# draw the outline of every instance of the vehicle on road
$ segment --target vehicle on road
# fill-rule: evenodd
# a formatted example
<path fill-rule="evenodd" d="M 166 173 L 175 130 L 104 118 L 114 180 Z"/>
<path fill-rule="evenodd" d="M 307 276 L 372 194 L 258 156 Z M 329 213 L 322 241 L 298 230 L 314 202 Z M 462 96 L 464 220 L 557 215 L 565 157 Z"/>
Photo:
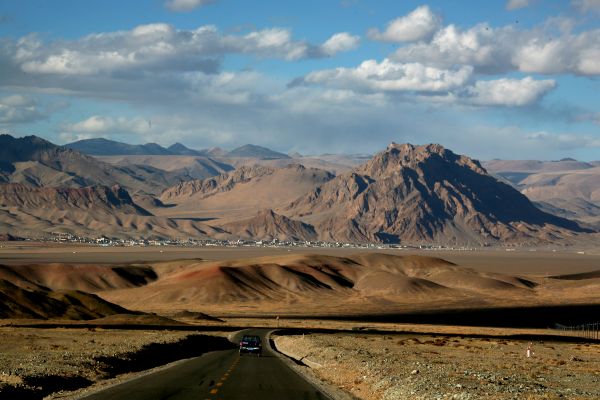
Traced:
<path fill-rule="evenodd" d="M 260 357 L 262 353 L 262 346 L 261 337 L 254 335 L 244 335 L 241 340 L 239 346 L 239 354 L 241 355 L 245 353 L 255 354 Z"/>

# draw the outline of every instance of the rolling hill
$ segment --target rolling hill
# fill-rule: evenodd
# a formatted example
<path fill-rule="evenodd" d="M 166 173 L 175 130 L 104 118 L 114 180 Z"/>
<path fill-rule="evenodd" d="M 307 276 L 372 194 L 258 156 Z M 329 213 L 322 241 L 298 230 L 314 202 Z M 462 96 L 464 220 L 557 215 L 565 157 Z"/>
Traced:
<path fill-rule="evenodd" d="M 439 258 L 408 255 L 404 256 L 371 253 L 340 257 L 321 255 L 301 255 L 297 254 L 228 261 L 209 261 L 185 260 L 150 264 L 160 278 L 145 285 L 98 292 L 103 298 L 131 309 L 160 312 L 182 310 L 207 311 L 237 315 L 361 315 L 395 313 L 413 310 L 434 310 L 460 308 L 479 308 L 491 306 L 548 304 L 568 298 L 597 303 L 599 299 L 593 294 L 600 286 L 597 273 L 575 276 L 534 279 L 515 275 L 481 272 L 459 266 Z"/>

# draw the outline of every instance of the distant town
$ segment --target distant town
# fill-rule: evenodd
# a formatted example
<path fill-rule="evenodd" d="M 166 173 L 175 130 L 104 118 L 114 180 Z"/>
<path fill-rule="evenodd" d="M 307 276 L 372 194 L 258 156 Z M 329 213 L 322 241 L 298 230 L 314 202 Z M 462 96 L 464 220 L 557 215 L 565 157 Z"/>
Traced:
<path fill-rule="evenodd" d="M 189 247 L 250 247 L 273 248 L 334 248 L 357 249 L 400 249 L 433 250 L 474 251 L 494 247 L 489 244 L 465 246 L 458 245 L 454 246 L 430 244 L 402 244 L 394 243 L 390 244 L 376 243 L 353 243 L 318 241 L 299 241 L 274 239 L 268 240 L 247 240 L 243 239 L 231 240 L 181 238 L 161 239 L 154 238 L 150 239 L 143 238 L 137 239 L 112 238 L 104 236 L 94 237 L 81 236 L 65 233 L 55 233 L 48 236 L 37 238 L 29 238 L 23 240 L 50 243 L 79 244 L 93 245 L 104 247 L 155 247 L 166 246 Z M 515 245 L 500 246 L 508 251 L 515 251 Z"/>

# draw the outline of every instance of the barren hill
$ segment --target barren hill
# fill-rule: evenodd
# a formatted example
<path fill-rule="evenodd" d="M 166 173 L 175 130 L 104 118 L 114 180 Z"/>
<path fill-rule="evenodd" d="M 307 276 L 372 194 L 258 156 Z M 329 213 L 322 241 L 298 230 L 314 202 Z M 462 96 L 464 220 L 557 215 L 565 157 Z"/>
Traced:
<path fill-rule="evenodd" d="M 183 181 L 187 181 L 195 179 L 204 179 L 218 175 L 235 169 L 227 163 L 221 162 L 205 156 L 183 155 L 122 155 L 120 156 L 99 156 L 95 158 L 117 167 L 124 168 L 140 168 L 145 167 L 154 169 L 168 172 L 169 181 L 164 188 L 171 186 L 174 182 Z"/>
<path fill-rule="evenodd" d="M 43 237 L 53 233 L 65 233 L 90 237 L 106 236 L 124 238 L 156 238 L 191 237 L 202 238 L 213 237 L 220 238 L 229 236 L 221 230 L 192 220 L 173 220 L 166 218 L 152 216 L 149 212 L 138 206 L 124 189 L 120 187 L 54 188 L 50 187 L 38 188 L 17 184 L 0 184 L 0 233 L 6 232 L 23 237 Z"/>
<path fill-rule="evenodd" d="M 476 161 L 434 144 L 422 146 L 392 144 L 367 163 L 320 186 L 282 209 L 283 214 L 313 225 L 322 239 L 358 242 L 395 242 L 453 244 L 481 244 L 502 241 L 536 242 L 548 240 L 552 241 L 584 231 L 576 223 L 542 212 L 514 188 L 495 179 Z"/>
<path fill-rule="evenodd" d="M 150 167 L 142 167 L 133 165 L 122 167 L 114 167 L 89 156 L 80 153 L 74 150 L 58 146 L 35 136 L 29 136 L 21 138 L 15 138 L 9 135 L 0 135 L 0 181 L 23 184 L 36 187 L 51 186 L 81 187 L 92 186 L 112 186 L 118 184 L 132 192 L 157 193 L 174 181 L 174 177 L 163 171 Z"/>
<path fill-rule="evenodd" d="M 542 162 L 538 161 L 494 160 L 486 163 L 491 172 L 508 179 L 513 185 L 531 200 L 536 202 L 544 209 L 554 214 L 590 223 L 600 224 L 600 167 L 594 162 L 589 163 L 568 159 L 563 160 Z"/>
<path fill-rule="evenodd" d="M 267 209 L 258 212 L 255 217 L 239 221 L 232 222 L 222 225 L 222 228 L 236 237 L 247 239 L 254 239 L 259 238 L 263 240 L 270 240 L 275 239 L 283 241 L 309 241 L 316 240 L 317 235 L 313 227 L 299 221 L 295 221 L 274 212 L 273 210 Z"/>
<path fill-rule="evenodd" d="M 0 279 L 0 318 L 39 318 L 44 319 L 49 318 L 72 319 L 76 320 L 85 319 L 93 319 L 115 314 L 129 313 L 128 310 L 99 298 L 98 296 L 78 291 L 55 291 L 43 288 L 27 289 L 22 288 L 6 280 Z"/>
<path fill-rule="evenodd" d="M 160 199 L 163 203 L 177 206 L 163 210 L 162 215 L 180 215 L 209 218 L 222 218 L 228 220 L 253 217 L 258 210 L 282 206 L 319 185 L 332 179 L 333 175 L 329 172 L 296 164 L 290 164 L 283 168 L 275 168 L 263 166 L 247 166 L 241 167 L 229 173 L 208 179 L 183 182 L 166 190 L 161 194 Z"/>
<path fill-rule="evenodd" d="M 0 207 L 5 207 L 25 210 L 41 208 L 57 210 L 64 210 L 75 209 L 111 212 L 121 212 L 126 214 L 151 215 L 147 211 L 135 204 L 127 191 L 117 185 L 110 188 L 102 186 L 98 187 L 74 188 L 56 188 L 52 187 L 34 188 L 19 184 L 0 184 Z"/>
<path fill-rule="evenodd" d="M 146 311 L 187 310 L 251 314 L 297 314 L 308 315 L 389 313 L 417 310 L 515 305 L 553 304 L 556 300 L 597 303 L 598 299 L 594 292 L 600 288 L 600 279 L 594 274 L 569 278 L 528 278 L 512 275 L 480 272 L 453 264 L 442 259 L 410 255 L 402 256 L 371 253 L 345 257 L 318 255 L 297 255 L 264 257 L 251 259 L 213 262 L 192 260 L 151 264 L 160 278 L 147 285 L 128 289 L 110 290 L 99 292 L 103 298 L 130 308 Z M 577 286 L 576 292 L 569 289 Z"/>

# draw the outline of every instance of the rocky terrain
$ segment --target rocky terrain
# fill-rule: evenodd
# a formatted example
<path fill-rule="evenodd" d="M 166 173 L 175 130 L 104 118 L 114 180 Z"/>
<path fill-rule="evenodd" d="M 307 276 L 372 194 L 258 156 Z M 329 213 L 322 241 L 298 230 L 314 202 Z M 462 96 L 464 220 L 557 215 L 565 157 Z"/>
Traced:
<path fill-rule="evenodd" d="M 0 346 L 0 398 L 13 399 L 41 399 L 56 391 L 55 398 L 63 397 L 66 391 L 80 389 L 117 376 L 122 379 L 132 372 L 145 370 L 177 360 L 195 355 L 211 350 L 228 348 L 229 344 L 223 333 L 211 333 L 209 338 L 200 335 L 196 332 L 87 329 L 33 329 L 2 326 L 0 332 L 2 339 Z"/>
<path fill-rule="evenodd" d="M 318 334 L 278 337 L 275 341 L 278 349 L 299 359 L 311 368 L 311 372 L 321 379 L 337 386 L 359 399 L 372 400 L 421 399 L 552 399 L 556 398 L 579 399 L 597 399 L 600 395 L 600 345 L 588 343 L 567 343 L 548 341 L 533 341 L 532 346 L 534 354 L 532 358 L 526 358 L 527 341 L 496 337 L 469 338 L 462 335 L 376 334 Z"/>
<path fill-rule="evenodd" d="M 0 182 L 17 183 L 35 187 L 62 187 L 79 188 L 89 186 L 110 186 L 119 185 L 131 192 L 154 193 L 159 191 L 171 182 L 175 177 L 161 170 L 147 166 L 114 167 L 110 165 L 71 149 L 61 147 L 35 136 L 29 136 L 21 138 L 15 138 L 9 135 L 0 135 Z"/>
<path fill-rule="evenodd" d="M 481 245 L 487 243 L 503 242 L 536 243 L 561 239 L 585 230 L 573 222 L 540 211 L 523 195 L 510 186 L 496 180 L 476 161 L 464 156 L 457 155 L 439 145 L 415 146 L 408 144 L 392 144 L 365 164 L 337 177 L 291 203 L 282 210 L 283 214 L 313 225 L 323 240 L 359 242 L 389 242 L 467 244 Z"/>
<path fill-rule="evenodd" d="M 34 136 L 17 139 L 4 134 L 0 138 L 2 161 L 0 168 L 0 212 L 0 233 L 23 237 L 42 237 L 57 233 L 96 237 L 102 235 L 120 238 L 195 238 L 269 240 L 312 240 L 359 243 L 392 243 L 461 246 L 573 244 L 594 242 L 594 223 L 580 224 L 564 218 L 594 211 L 594 182 L 580 183 L 579 187 L 590 186 L 577 203 L 564 204 L 554 198 L 540 203 L 540 207 L 559 216 L 542 211 L 511 186 L 495 179 L 477 161 L 434 144 L 422 146 L 393 144 L 373 157 L 323 157 L 324 167 L 335 161 L 346 164 L 334 167 L 338 176 L 326 170 L 292 163 L 306 158 L 294 153 L 295 158 L 258 146 L 246 145 L 212 159 L 180 144 L 165 148 L 155 144 L 133 145 L 95 140 L 79 142 L 70 146 L 97 154 L 127 154 L 104 156 L 105 162 L 67 147 L 60 147 Z M 571 167 L 588 172 L 599 168 L 591 164 L 583 166 L 573 161 L 563 161 Z M 520 168 L 546 168 L 535 163 Z M 348 170 L 358 159 L 365 162 Z M 499 161 L 495 168 L 504 168 Z"/>

